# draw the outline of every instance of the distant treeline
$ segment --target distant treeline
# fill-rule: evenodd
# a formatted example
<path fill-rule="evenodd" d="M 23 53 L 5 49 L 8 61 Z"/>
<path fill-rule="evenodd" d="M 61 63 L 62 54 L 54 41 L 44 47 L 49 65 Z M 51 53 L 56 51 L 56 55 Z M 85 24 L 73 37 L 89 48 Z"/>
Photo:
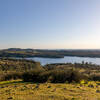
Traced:
<path fill-rule="evenodd" d="M 0 57 L 23 57 L 21 58 L 30 57 L 38 57 L 53 58 L 63 58 L 65 56 L 72 56 L 87 57 L 100 57 L 100 50 L 49 50 L 35 49 L 25 49 L 15 48 L 12 48 L 8 49 L 0 50 Z"/>

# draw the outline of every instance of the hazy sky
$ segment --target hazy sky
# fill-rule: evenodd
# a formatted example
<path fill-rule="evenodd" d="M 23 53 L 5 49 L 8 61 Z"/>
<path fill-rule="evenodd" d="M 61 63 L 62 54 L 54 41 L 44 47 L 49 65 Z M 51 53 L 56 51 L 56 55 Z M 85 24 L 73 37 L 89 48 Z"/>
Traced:
<path fill-rule="evenodd" d="M 12 48 L 16 47 L 27 48 L 54 49 L 92 49 L 90 48 L 96 49 L 100 49 L 100 0 L 0 0 L 0 48 Z"/>

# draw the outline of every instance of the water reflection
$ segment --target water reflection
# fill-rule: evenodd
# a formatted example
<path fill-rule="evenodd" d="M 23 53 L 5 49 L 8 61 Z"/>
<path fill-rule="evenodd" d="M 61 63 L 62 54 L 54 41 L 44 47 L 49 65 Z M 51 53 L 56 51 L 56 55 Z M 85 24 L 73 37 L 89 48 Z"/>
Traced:
<path fill-rule="evenodd" d="M 39 58 L 41 57 L 27 58 L 28 59 L 29 59 L 33 60 L 38 61 L 43 65 L 47 64 L 60 63 L 76 63 L 74 62 L 78 63 L 81 63 L 82 61 L 90 63 L 90 62 L 94 64 L 100 65 L 100 58 L 96 58 L 82 57 L 76 57 L 66 56 L 63 58 Z"/>

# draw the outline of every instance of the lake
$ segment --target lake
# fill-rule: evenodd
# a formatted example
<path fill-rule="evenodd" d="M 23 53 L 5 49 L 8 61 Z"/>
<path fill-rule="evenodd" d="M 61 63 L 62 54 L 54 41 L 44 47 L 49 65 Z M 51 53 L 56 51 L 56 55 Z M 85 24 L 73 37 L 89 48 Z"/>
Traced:
<path fill-rule="evenodd" d="M 63 58 L 43 58 L 39 57 L 27 58 L 28 60 L 32 60 L 37 61 L 41 63 L 41 65 L 51 64 L 56 63 L 76 63 L 74 62 L 78 63 L 82 63 L 82 61 L 90 63 L 90 61 L 93 65 L 94 64 L 100 65 L 100 58 L 96 58 L 84 57 L 74 57 L 70 56 L 66 56 Z"/>

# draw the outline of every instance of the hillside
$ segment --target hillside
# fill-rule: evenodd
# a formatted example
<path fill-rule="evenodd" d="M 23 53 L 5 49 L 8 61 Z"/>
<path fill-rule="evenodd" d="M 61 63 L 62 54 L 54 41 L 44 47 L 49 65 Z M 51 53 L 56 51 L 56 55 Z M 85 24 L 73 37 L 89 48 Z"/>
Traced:
<path fill-rule="evenodd" d="M 6 58 L 0 58 L 0 71 L 6 71 L 4 72 L 12 71 L 19 72 L 31 70 L 36 69 L 42 69 L 42 68 L 39 62 L 32 61 L 30 60 L 20 59 Z"/>
<path fill-rule="evenodd" d="M 1 58 L 0 61 L 0 100 L 100 100 L 100 66 L 86 63 L 78 64 L 80 63 L 70 64 L 72 63 L 60 64 L 50 64 L 43 66 L 41 66 L 39 62 L 32 61 L 23 59 Z"/>
<path fill-rule="evenodd" d="M 89 50 L 77 50 L 79 49 L 73 50 L 50 50 L 44 49 L 46 50 L 40 49 L 26 49 L 14 48 L 10 48 L 8 49 L 0 50 L 0 57 L 38 57 L 53 58 L 63 58 L 65 56 L 72 56 L 87 57 L 100 57 L 100 50 L 95 50 L 91 49 Z"/>

